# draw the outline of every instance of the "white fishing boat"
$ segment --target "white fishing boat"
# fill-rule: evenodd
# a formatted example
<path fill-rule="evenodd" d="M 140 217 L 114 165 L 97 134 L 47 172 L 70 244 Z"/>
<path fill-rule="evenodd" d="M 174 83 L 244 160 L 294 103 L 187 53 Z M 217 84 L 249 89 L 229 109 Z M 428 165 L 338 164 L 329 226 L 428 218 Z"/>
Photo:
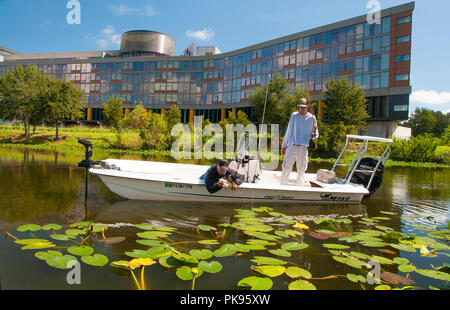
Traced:
<path fill-rule="evenodd" d="M 320 170 L 316 173 L 306 173 L 303 186 L 295 186 L 296 172 L 291 173 L 289 185 L 280 185 L 281 171 L 268 171 L 261 169 L 261 161 L 249 158 L 248 160 L 241 158 L 229 164 L 247 177 L 247 182 L 242 183 L 237 190 L 224 188 L 214 194 L 210 194 L 206 189 L 204 180 L 200 178 L 210 166 L 160 162 L 108 159 L 100 162 L 90 162 L 93 144 L 88 141 L 80 140 L 86 147 L 86 158 L 79 166 L 89 168 L 89 173 L 98 176 L 111 191 L 125 198 L 136 200 L 175 201 L 220 202 L 260 202 L 264 204 L 274 202 L 281 203 L 342 203 L 347 204 L 360 203 L 363 198 L 372 195 L 382 183 L 384 164 L 388 157 L 388 149 L 393 140 L 366 136 L 348 135 L 345 147 L 330 170 Z M 370 142 L 386 142 L 387 146 L 381 156 L 365 156 Z M 354 152 L 355 156 L 351 164 L 341 164 L 344 152 Z M 340 166 L 349 166 L 346 174 L 343 178 L 335 177 L 335 169 Z M 357 150 L 349 150 L 349 140 L 355 140 L 359 146 Z"/>

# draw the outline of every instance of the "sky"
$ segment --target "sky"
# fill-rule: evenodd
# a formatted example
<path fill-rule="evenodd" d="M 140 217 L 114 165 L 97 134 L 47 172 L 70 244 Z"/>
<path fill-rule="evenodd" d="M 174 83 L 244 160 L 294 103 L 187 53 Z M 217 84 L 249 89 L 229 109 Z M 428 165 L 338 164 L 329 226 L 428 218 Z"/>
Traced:
<path fill-rule="evenodd" d="M 208 45 L 215 45 L 224 53 L 299 32 L 369 13 L 372 9 L 368 6 L 369 0 L 347 0 L 343 1 L 329 0 L 229 0 L 225 1 L 213 0 L 37 0 L 0 0 L 0 46 L 24 53 L 37 53 L 106 50 L 116 50 L 120 48 L 120 35 L 126 31 L 140 29 L 158 31 L 172 36 L 175 40 L 175 55 L 181 55 L 184 49 L 194 42 L 197 46 Z M 450 0 L 417 0 L 413 17 L 411 78 L 412 92 L 410 99 L 410 112 L 414 111 L 416 107 L 427 108 L 445 113 L 450 112 L 450 61 L 448 56 L 450 49 L 450 37 L 448 33 L 448 12 L 450 12 Z M 67 17 L 74 8 L 70 2 L 78 2 L 80 6 L 80 24 L 68 24 Z M 410 2 L 399 0 L 379 0 L 382 9 Z"/>

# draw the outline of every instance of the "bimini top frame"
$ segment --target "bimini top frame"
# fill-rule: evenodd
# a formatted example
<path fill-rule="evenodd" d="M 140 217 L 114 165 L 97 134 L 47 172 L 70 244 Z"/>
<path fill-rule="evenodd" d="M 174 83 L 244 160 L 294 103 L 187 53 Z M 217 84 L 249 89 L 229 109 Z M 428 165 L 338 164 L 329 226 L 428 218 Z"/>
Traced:
<path fill-rule="evenodd" d="M 369 172 L 366 170 L 358 170 L 357 168 L 359 164 L 364 157 L 367 151 L 370 142 L 376 142 L 387 143 L 387 145 L 381 156 L 365 156 L 378 159 L 377 165 L 375 167 L 371 172 L 371 177 L 365 189 L 369 189 L 373 180 L 375 173 L 380 165 L 380 163 L 384 165 L 387 160 L 389 156 L 389 150 L 390 144 L 394 141 L 391 139 L 382 138 L 369 136 L 351 135 L 346 135 L 346 143 L 342 151 L 336 160 L 331 171 L 335 171 L 336 166 L 349 166 L 348 170 L 343 180 L 345 184 L 349 184 L 355 172 Z M 351 164 L 347 164 L 339 163 L 342 159 L 345 152 L 351 152 L 356 153 Z M 355 140 L 354 142 L 362 141 L 359 149 L 355 150 L 348 150 L 350 140 Z"/>

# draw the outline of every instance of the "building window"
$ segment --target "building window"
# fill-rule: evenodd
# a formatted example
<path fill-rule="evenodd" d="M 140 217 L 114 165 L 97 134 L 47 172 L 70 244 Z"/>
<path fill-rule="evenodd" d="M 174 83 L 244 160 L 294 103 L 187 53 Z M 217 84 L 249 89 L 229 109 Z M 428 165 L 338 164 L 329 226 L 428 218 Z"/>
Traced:
<path fill-rule="evenodd" d="M 391 22 L 391 17 L 386 17 L 382 19 L 382 31 L 383 33 L 387 33 L 390 32 Z"/>
<path fill-rule="evenodd" d="M 400 74 L 395 76 L 395 81 L 404 81 L 409 80 L 409 74 Z"/>
<path fill-rule="evenodd" d="M 402 55 L 396 56 L 396 62 L 399 62 L 410 61 L 410 55 L 408 54 L 404 54 L 406 55 Z"/>
<path fill-rule="evenodd" d="M 410 42 L 411 40 L 411 35 L 405 35 L 407 36 L 403 36 L 397 37 L 396 41 L 397 43 Z"/>
<path fill-rule="evenodd" d="M 408 112 L 408 105 L 394 105 L 394 112 Z"/>
<path fill-rule="evenodd" d="M 411 21 L 411 16 L 407 16 L 405 17 L 397 18 L 397 25 L 398 25 L 406 23 L 410 23 Z"/>

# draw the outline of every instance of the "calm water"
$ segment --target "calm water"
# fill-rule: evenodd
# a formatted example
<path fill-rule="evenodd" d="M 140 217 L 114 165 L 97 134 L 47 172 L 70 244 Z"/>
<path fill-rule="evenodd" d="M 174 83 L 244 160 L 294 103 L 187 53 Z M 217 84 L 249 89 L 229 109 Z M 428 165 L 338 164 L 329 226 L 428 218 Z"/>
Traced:
<path fill-rule="evenodd" d="M 179 233 L 172 236 L 177 242 L 189 241 L 197 234 L 195 227 L 201 224 L 216 227 L 223 223 L 231 223 L 236 220 L 236 209 L 250 209 L 261 205 L 221 205 L 185 203 L 161 203 L 124 200 L 109 191 L 97 177 L 89 176 L 87 202 L 85 198 L 85 171 L 75 166 L 83 158 L 83 153 L 68 156 L 62 154 L 0 149 L 0 230 L 9 232 L 19 238 L 49 238 L 49 233 L 42 231 L 32 233 L 15 231 L 18 226 L 29 223 L 41 224 L 58 223 L 65 229 L 72 223 L 89 220 L 108 225 L 107 237 L 120 236 L 126 237 L 125 241 L 114 244 L 93 243 L 95 252 L 106 255 L 110 262 L 120 260 L 131 260 L 124 252 L 149 248 L 136 243 L 136 233 L 141 231 L 133 224 L 146 223 L 156 226 L 168 226 L 176 228 Z M 385 172 L 384 183 L 376 194 L 359 205 L 343 206 L 324 205 L 272 206 L 275 211 L 290 216 L 317 218 L 324 216 L 340 219 L 351 219 L 351 223 L 339 227 L 345 231 L 354 231 L 373 228 L 362 223 L 360 218 L 387 217 L 391 220 L 380 220 L 380 224 L 408 235 L 425 236 L 436 227 L 447 226 L 450 211 L 450 169 L 388 168 Z M 119 272 L 108 265 L 101 267 L 94 267 L 81 263 L 81 285 L 69 285 L 66 281 L 67 270 L 54 269 L 32 255 L 39 250 L 21 250 L 21 245 L 15 244 L 13 239 L 0 237 L 0 289 L 136 289 L 129 273 Z M 318 289 L 361 289 L 361 284 L 356 284 L 341 276 L 334 279 L 315 280 L 332 275 L 358 274 L 358 270 L 336 262 L 322 245 L 324 241 L 311 238 L 306 232 L 300 239 L 309 245 L 308 249 L 292 252 L 292 257 L 282 258 L 299 267 L 309 270 L 313 277 L 311 281 Z M 257 256 L 274 256 L 265 251 L 251 251 L 234 256 L 210 258 L 221 263 L 224 269 L 218 274 L 204 274 L 195 281 L 195 289 L 238 289 L 237 284 L 240 280 L 253 274 L 249 268 L 255 264 L 249 260 Z M 388 258 L 400 257 L 407 258 L 416 268 L 431 269 L 430 264 L 436 267 L 450 262 L 448 250 L 440 250 L 436 257 L 422 257 L 418 249 L 416 253 L 400 251 L 388 247 L 389 251 L 382 252 L 375 248 L 352 244 L 352 250 Z M 178 279 L 174 271 L 156 264 L 146 269 L 145 275 L 148 286 L 152 289 L 191 289 L 191 282 Z M 449 285 L 444 281 L 432 279 L 413 272 L 408 276 L 416 282 L 415 286 L 424 289 Z M 249 236 L 233 231 L 221 243 L 245 243 Z M 285 275 L 273 278 L 273 289 L 285 289 L 292 280 Z M 219 246 L 201 246 L 195 243 L 180 243 L 178 249 L 186 252 L 194 248 L 205 248 L 213 250 Z M 383 271 L 398 273 L 396 264 L 382 266 Z M 310 164 L 309 171 L 315 171 L 320 168 L 329 168 L 328 164 Z M 204 239 L 215 239 L 213 232 L 202 232 Z M 329 239 L 324 242 L 347 244 L 336 239 Z M 313 222 L 304 221 L 313 229 L 318 229 Z M 128 156 L 127 159 L 143 159 L 138 156 Z M 109 158 L 121 158 L 116 155 L 108 155 Z M 448 241 L 436 240 L 448 246 Z M 388 215 L 382 212 L 391 212 L 396 215 Z"/>

